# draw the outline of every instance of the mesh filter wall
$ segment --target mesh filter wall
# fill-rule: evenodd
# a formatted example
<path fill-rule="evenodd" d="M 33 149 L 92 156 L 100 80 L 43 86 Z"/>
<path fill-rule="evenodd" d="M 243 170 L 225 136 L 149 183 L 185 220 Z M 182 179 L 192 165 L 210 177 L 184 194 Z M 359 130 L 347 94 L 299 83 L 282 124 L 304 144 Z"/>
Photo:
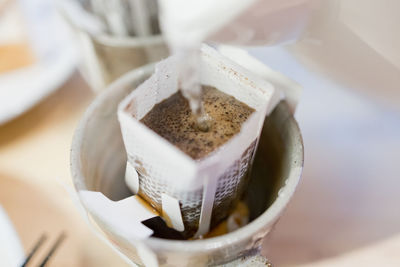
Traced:
<path fill-rule="evenodd" d="M 194 191 L 187 191 L 177 190 L 169 184 L 160 179 L 146 175 L 146 169 L 138 169 L 139 177 L 139 195 L 147 201 L 160 212 L 162 211 L 161 196 L 162 192 L 179 200 L 181 207 L 182 216 L 185 227 L 184 235 L 188 238 L 194 235 L 197 230 L 200 216 L 202 201 L 202 196 L 203 192 L 202 188 Z M 256 146 L 256 141 L 255 139 L 242 155 L 241 158 L 236 161 L 219 177 L 213 207 L 211 223 L 211 227 L 215 226 L 227 217 L 232 209 L 233 209 L 244 192 L 249 176 L 249 172 Z"/>

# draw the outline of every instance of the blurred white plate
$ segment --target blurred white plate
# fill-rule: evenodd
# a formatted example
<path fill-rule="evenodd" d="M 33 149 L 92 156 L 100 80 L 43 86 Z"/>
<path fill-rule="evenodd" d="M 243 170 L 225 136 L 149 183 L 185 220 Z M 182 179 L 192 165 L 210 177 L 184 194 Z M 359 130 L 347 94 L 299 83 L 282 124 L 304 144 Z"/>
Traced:
<path fill-rule="evenodd" d="M 58 88 L 69 78 L 75 68 L 77 60 L 77 55 L 75 46 L 72 40 L 72 36 L 69 29 L 56 11 L 54 4 L 48 0 L 19 0 L 23 15 L 27 22 L 27 28 L 32 45 L 38 59 L 34 65 L 14 71 L 8 72 L 0 75 L 0 124 L 3 124 L 25 112 Z"/>
<path fill-rule="evenodd" d="M 0 266 L 19 266 L 23 262 L 24 258 L 24 252 L 22 247 L 18 236 L 15 230 L 4 209 L 0 206 Z"/>

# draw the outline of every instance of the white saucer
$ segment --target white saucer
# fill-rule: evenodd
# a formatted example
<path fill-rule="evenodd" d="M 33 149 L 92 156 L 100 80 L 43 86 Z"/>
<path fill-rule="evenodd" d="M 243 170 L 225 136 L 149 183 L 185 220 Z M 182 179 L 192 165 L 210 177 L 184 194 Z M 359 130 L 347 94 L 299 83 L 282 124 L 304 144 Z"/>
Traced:
<path fill-rule="evenodd" d="M 23 262 L 24 258 L 24 252 L 18 236 L 15 230 L 4 209 L 0 206 L 0 266 L 19 266 Z"/>
<path fill-rule="evenodd" d="M 60 87 L 70 76 L 75 68 L 77 61 L 77 51 L 75 45 L 72 41 L 72 36 L 70 30 L 61 18 L 56 11 L 54 4 L 47 0 L 20 0 L 24 15 L 28 23 L 27 27 L 39 58 L 34 65 L 17 70 L 8 72 L 0 75 L 0 124 L 3 124 L 20 115 L 32 107 L 51 93 Z"/>

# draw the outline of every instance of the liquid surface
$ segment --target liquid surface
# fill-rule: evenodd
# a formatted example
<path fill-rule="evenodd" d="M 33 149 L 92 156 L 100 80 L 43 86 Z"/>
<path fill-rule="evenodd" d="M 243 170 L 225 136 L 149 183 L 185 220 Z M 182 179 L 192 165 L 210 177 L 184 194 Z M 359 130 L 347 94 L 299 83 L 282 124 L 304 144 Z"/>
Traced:
<path fill-rule="evenodd" d="M 193 116 L 189 104 L 180 91 L 156 105 L 142 118 L 141 122 L 194 159 L 201 159 L 225 143 L 236 134 L 240 131 L 242 125 L 255 110 L 235 98 L 220 91 L 213 87 L 207 86 L 203 86 L 202 103 L 208 118 L 207 127 L 199 129 L 196 116 Z"/>

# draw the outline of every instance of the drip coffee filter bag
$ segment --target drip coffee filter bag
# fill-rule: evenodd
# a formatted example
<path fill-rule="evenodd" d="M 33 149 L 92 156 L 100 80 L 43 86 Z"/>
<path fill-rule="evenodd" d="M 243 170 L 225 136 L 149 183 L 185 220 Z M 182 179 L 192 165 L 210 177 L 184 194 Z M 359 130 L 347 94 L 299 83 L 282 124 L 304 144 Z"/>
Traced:
<path fill-rule="evenodd" d="M 118 113 L 124 144 L 127 152 L 128 158 L 126 175 L 131 189 L 161 213 L 169 225 L 175 229 L 184 233 L 185 237 L 200 237 L 208 232 L 210 228 L 214 226 L 227 217 L 240 198 L 247 184 L 252 163 L 265 117 L 282 98 L 281 94 L 269 83 L 228 59 L 224 57 L 212 48 L 204 45 L 201 50 L 199 65 L 201 84 L 214 87 L 218 90 L 237 99 L 255 110 L 242 125 L 240 132 L 235 135 L 222 145 L 204 157 L 196 160 L 189 156 L 145 125 L 140 120 L 156 105 L 179 91 L 178 66 L 177 59 L 172 56 L 157 64 L 155 73 L 122 101 L 119 106 Z"/>

